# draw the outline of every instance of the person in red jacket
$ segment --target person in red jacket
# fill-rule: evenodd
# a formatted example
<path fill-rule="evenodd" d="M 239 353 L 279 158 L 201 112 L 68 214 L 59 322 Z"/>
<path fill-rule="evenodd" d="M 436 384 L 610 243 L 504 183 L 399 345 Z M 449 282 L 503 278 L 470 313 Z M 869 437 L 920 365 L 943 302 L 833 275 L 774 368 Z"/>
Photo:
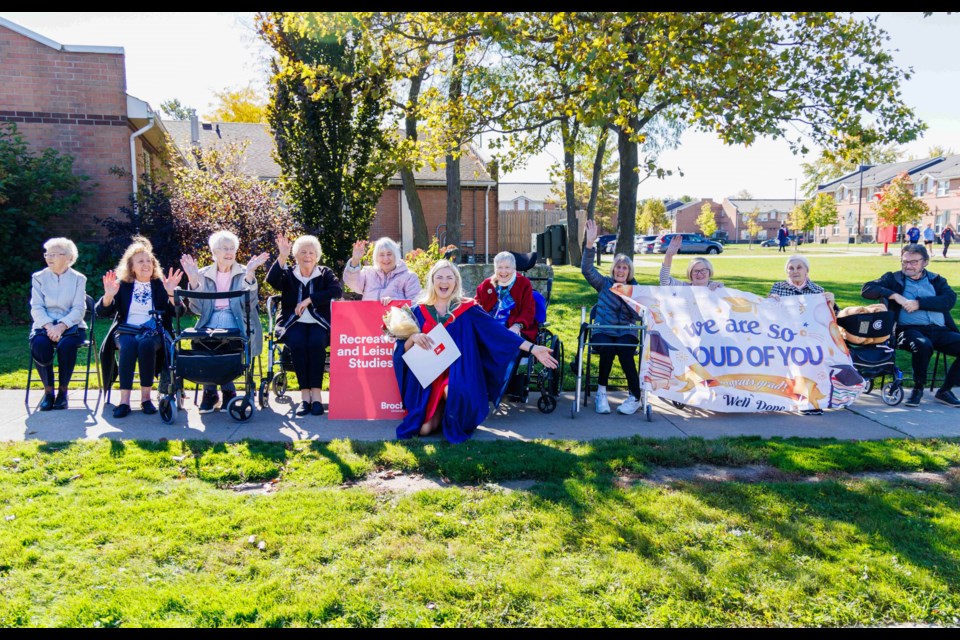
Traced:
<path fill-rule="evenodd" d="M 494 259 L 495 273 L 478 285 L 475 298 L 486 312 L 503 322 L 508 329 L 532 342 L 536 341 L 538 326 L 535 317 L 536 306 L 534 301 L 532 284 L 526 276 L 517 273 L 515 256 L 511 252 L 504 251 L 496 255 Z"/>

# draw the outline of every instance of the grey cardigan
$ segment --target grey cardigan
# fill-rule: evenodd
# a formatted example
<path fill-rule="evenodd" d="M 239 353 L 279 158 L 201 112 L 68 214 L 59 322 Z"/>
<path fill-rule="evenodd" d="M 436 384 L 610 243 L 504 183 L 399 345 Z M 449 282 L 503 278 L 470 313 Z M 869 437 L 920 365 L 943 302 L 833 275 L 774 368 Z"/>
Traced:
<path fill-rule="evenodd" d="M 49 323 L 63 322 L 67 327 L 78 326 L 82 329 L 88 329 L 84 319 L 86 306 L 86 276 L 70 268 L 58 277 L 49 267 L 33 274 L 30 304 L 34 330 L 40 329 Z"/>
<path fill-rule="evenodd" d="M 251 341 L 251 357 L 256 357 L 261 354 L 263 339 L 263 328 L 259 317 L 257 301 L 258 286 L 255 280 L 253 284 L 248 284 L 245 280 L 246 267 L 235 262 L 231 271 L 231 291 L 245 290 L 251 292 L 251 301 L 250 318 L 253 323 Z M 210 322 L 215 310 L 215 300 L 189 299 L 189 309 L 200 316 L 195 328 L 200 329 L 206 326 Z M 193 290 L 217 293 L 216 272 L 216 265 L 212 264 L 199 270 L 200 280 L 200 286 Z M 229 307 L 239 327 L 246 333 L 246 317 L 243 298 L 234 298 L 229 300 Z"/>

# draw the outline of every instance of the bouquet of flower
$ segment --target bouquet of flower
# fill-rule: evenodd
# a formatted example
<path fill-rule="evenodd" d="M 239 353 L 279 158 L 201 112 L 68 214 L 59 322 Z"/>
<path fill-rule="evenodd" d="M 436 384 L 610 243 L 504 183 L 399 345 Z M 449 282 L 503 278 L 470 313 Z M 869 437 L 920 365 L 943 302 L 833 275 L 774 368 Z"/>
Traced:
<path fill-rule="evenodd" d="M 412 335 L 421 331 L 421 330 L 408 304 L 401 307 L 391 307 L 387 314 L 383 316 L 383 330 L 385 335 L 389 335 L 398 340 L 405 340 Z"/>

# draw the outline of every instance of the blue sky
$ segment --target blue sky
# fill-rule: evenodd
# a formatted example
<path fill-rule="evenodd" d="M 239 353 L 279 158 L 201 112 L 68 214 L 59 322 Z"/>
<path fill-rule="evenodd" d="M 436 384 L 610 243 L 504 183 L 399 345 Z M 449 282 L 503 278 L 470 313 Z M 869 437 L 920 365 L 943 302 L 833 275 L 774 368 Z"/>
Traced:
<path fill-rule="evenodd" d="M 204 113 L 209 111 L 216 91 L 249 85 L 263 86 L 266 76 L 266 51 L 254 33 L 251 13 L 73 13 L 65 12 L 31 13 L 1 12 L 0 16 L 62 44 L 120 46 L 125 49 L 128 92 L 158 108 L 162 101 L 174 97 Z M 899 65 L 913 67 L 914 75 L 902 88 L 904 98 L 930 127 L 922 139 L 901 147 L 906 153 L 922 158 L 935 143 L 960 153 L 960 71 L 956 50 L 960 34 L 960 14 L 937 14 L 925 19 L 920 12 L 907 13 L 880 13 L 880 24 L 892 36 L 888 45 Z M 750 148 L 722 145 L 712 135 L 687 132 L 678 149 L 662 154 L 663 166 L 683 169 L 684 175 L 661 180 L 650 179 L 640 185 L 639 197 L 691 196 L 721 199 L 745 189 L 760 198 L 793 198 L 794 178 L 802 182 L 800 163 L 806 159 L 792 154 L 784 141 L 761 140 Z M 501 176 L 502 181 L 547 181 L 552 157 L 546 153 L 530 160 L 526 169 Z M 559 157 L 559 147 L 551 151 Z"/>

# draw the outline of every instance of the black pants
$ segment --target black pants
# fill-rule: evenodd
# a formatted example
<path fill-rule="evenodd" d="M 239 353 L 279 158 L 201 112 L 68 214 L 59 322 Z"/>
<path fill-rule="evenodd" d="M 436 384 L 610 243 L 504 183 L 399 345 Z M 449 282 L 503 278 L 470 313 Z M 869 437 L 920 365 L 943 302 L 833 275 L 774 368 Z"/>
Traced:
<path fill-rule="evenodd" d="M 598 385 L 607 386 L 615 355 L 619 359 L 620 365 L 626 377 L 629 391 L 636 398 L 640 398 L 640 386 L 635 353 L 639 338 L 633 335 L 626 335 L 614 336 L 606 334 L 593 334 L 590 340 L 593 345 L 591 349 L 599 355 Z"/>
<path fill-rule="evenodd" d="M 86 331 L 79 328 L 75 334 L 62 336 L 60 340 L 55 343 L 42 331 L 31 336 L 30 343 L 32 353 L 38 373 L 44 387 L 54 387 L 54 374 L 53 361 L 55 351 L 58 359 L 60 388 L 66 388 L 72 376 L 76 363 L 78 347 L 86 340 Z"/>
<path fill-rule="evenodd" d="M 952 242 L 953 241 L 949 241 L 945 240 L 943 243 L 943 249 L 942 254 L 944 258 L 946 258 L 949 247 Z"/>
<path fill-rule="evenodd" d="M 162 337 L 158 334 L 151 337 L 138 340 L 137 336 L 126 334 L 115 336 L 115 342 L 119 351 L 119 371 L 120 389 L 131 390 L 133 386 L 134 368 L 139 363 L 140 381 L 142 387 L 152 387 L 158 352 L 163 348 Z"/>
<path fill-rule="evenodd" d="M 327 347 L 329 342 L 329 336 L 327 330 L 321 325 L 312 323 L 294 322 L 287 330 L 283 337 L 283 342 L 289 349 L 300 388 L 305 389 L 322 388 Z"/>
<path fill-rule="evenodd" d="M 954 386 L 960 385 L 960 353 L 960 333 L 953 331 L 948 328 L 934 325 L 913 326 L 909 325 L 899 327 L 897 338 L 897 348 L 912 352 L 912 363 L 915 388 L 922 388 L 927 383 L 927 370 L 934 351 L 938 351 L 956 358 L 946 374 L 942 388 L 948 389 Z"/>

